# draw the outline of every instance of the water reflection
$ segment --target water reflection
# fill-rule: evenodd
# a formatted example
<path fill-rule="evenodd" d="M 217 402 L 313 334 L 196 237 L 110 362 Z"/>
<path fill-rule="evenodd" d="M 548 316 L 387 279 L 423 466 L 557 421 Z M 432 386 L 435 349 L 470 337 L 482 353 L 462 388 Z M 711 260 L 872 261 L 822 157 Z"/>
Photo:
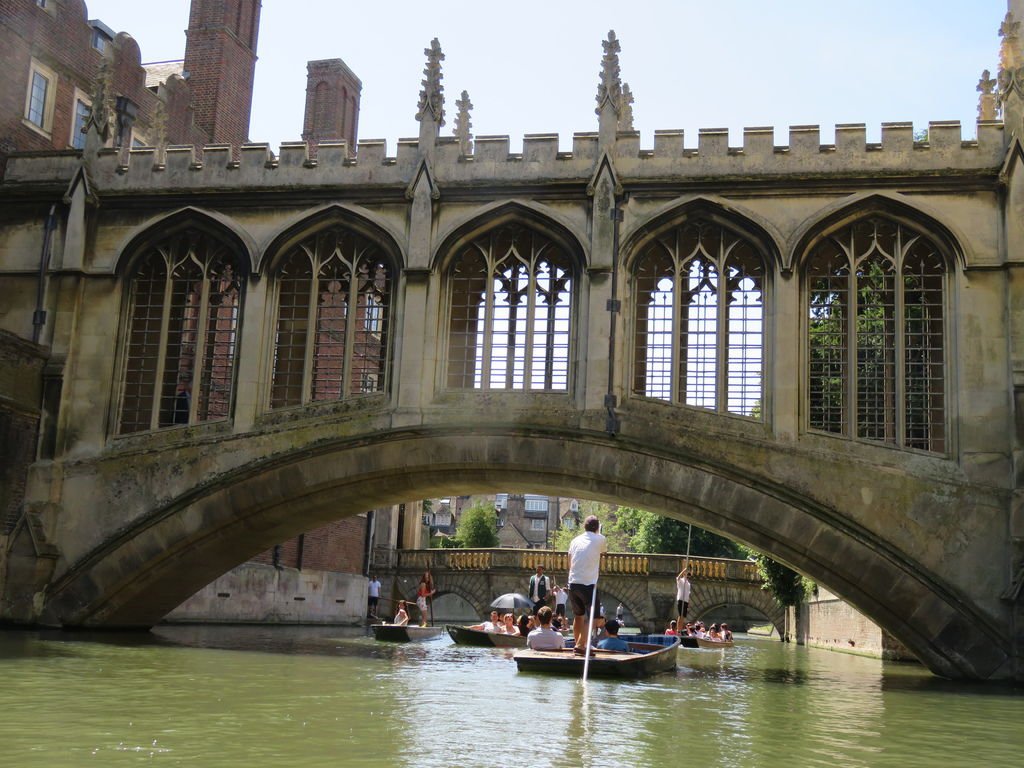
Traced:
<path fill-rule="evenodd" d="M 4 763 L 26 768 L 82 765 L 197 765 L 230 768 L 278 763 L 296 766 L 431 766 L 513 764 L 517 766 L 577 766 L 694 764 L 777 766 L 894 766 L 973 763 L 1017 765 L 1024 745 L 1024 691 L 995 686 L 965 686 L 938 680 L 916 666 L 890 666 L 870 659 L 767 642 L 744 642 L 727 651 L 681 650 L 678 672 L 636 682 L 592 680 L 584 687 L 578 680 L 517 673 L 509 650 L 457 647 L 446 639 L 408 645 L 378 644 L 363 633 L 327 628 L 238 628 L 169 627 L 141 636 L 0 632 L 0 736 Z"/>

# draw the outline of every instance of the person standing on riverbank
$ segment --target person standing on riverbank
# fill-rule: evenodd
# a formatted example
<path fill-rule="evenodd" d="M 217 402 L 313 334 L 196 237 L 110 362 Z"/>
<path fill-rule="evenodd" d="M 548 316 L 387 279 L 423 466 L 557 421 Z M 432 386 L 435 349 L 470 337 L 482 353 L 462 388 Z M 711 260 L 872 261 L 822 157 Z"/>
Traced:
<path fill-rule="evenodd" d="M 376 613 L 378 606 L 380 594 L 381 584 L 375 575 L 371 574 L 368 584 L 368 616 L 371 618 L 376 618 Z"/>
<path fill-rule="evenodd" d="M 577 653 L 583 653 L 586 640 L 587 617 L 595 603 L 595 593 L 599 572 L 601 554 L 607 551 L 607 538 L 599 533 L 600 523 L 596 516 L 590 515 L 584 522 L 584 531 L 571 541 L 568 551 L 569 561 L 568 586 L 569 598 L 574 612 L 573 631 Z"/>

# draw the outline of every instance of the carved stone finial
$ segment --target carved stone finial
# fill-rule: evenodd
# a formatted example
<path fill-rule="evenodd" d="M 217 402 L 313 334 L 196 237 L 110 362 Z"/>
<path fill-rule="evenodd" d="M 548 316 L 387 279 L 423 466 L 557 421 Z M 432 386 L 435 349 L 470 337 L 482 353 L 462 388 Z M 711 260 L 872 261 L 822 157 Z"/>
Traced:
<path fill-rule="evenodd" d="M 470 111 L 473 107 L 466 90 L 462 90 L 460 99 L 456 101 L 456 106 L 458 110 L 455 120 L 454 133 L 458 139 L 460 148 L 460 153 L 464 156 L 472 155 L 472 140 Z"/>
<path fill-rule="evenodd" d="M 628 83 L 623 83 L 620 104 L 620 109 L 618 125 L 620 131 L 634 131 L 632 106 L 634 102 L 634 98 Z"/>
<path fill-rule="evenodd" d="M 429 48 L 424 49 L 424 53 L 427 57 L 427 62 L 423 72 L 425 77 L 421 82 L 423 87 L 420 93 L 419 105 L 416 120 L 421 122 L 428 113 L 437 127 L 444 126 L 444 106 L 441 64 L 445 57 L 441 49 L 438 39 L 434 37 Z"/>
<path fill-rule="evenodd" d="M 1019 98 L 1024 96 L 1024 57 L 1022 53 L 1020 37 L 1020 22 L 1015 19 L 1012 13 L 1008 12 L 1000 26 L 999 33 L 1002 39 L 1000 47 L 1000 67 L 997 77 L 997 90 L 996 108 L 1001 110 L 1011 94 L 1016 93 Z"/>
<path fill-rule="evenodd" d="M 616 37 L 614 30 L 610 30 L 607 39 L 602 44 L 604 51 L 596 99 L 597 101 L 596 114 L 600 115 L 605 102 L 609 103 L 616 115 L 620 115 L 620 101 L 622 93 L 619 60 L 620 44 Z"/>
<path fill-rule="evenodd" d="M 166 113 L 164 102 L 158 99 L 153 115 L 151 123 L 150 132 L 152 139 L 152 143 L 156 150 L 156 164 L 163 165 L 167 146 Z"/>
<path fill-rule="evenodd" d="M 112 73 L 109 57 L 103 56 L 94 83 L 94 87 L 89 115 L 84 128 L 87 135 L 94 127 L 101 141 L 104 145 L 109 139 L 112 126 L 112 117 L 114 110 L 114 97 L 112 83 Z"/>

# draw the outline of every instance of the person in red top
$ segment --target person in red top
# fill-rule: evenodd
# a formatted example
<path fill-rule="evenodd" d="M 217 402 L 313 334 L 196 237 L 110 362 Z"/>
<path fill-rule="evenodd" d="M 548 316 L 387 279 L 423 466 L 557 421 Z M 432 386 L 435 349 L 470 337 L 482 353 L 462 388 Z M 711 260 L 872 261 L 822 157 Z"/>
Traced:
<path fill-rule="evenodd" d="M 673 619 L 670 623 L 669 628 L 665 630 L 664 635 L 676 636 L 678 634 L 677 629 L 677 621 Z"/>

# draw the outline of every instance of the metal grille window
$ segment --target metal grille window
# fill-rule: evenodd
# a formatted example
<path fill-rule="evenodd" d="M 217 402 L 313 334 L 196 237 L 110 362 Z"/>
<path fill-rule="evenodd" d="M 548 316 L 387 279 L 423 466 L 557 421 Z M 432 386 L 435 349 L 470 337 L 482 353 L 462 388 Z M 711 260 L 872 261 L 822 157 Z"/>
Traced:
<path fill-rule="evenodd" d="M 666 232 L 647 245 L 637 259 L 633 276 L 635 295 L 635 317 L 633 394 L 705 409 L 761 419 L 763 392 L 764 289 L 765 261 L 750 241 L 715 223 L 699 220 L 685 223 Z"/>
<path fill-rule="evenodd" d="M 512 225 L 491 231 L 468 244 L 456 256 L 449 270 L 450 308 L 448 339 L 448 386 L 463 389 L 562 391 L 568 390 L 573 278 L 573 269 L 568 255 L 549 239 L 524 227 Z"/>
<path fill-rule="evenodd" d="M 337 225 L 301 241 L 287 254 L 278 272 L 277 317 L 270 405 L 274 409 L 312 402 L 337 400 L 384 390 L 386 378 L 389 310 L 393 283 L 392 271 L 379 246 L 367 238 Z"/>
<path fill-rule="evenodd" d="M 946 452 L 944 319 L 946 262 L 930 239 L 904 226 L 879 216 L 857 222 L 824 239 L 811 253 L 805 268 L 808 314 L 808 415 L 810 428 L 864 440 L 939 453 Z"/>
<path fill-rule="evenodd" d="M 239 312 L 241 306 L 240 259 L 224 242 L 198 229 L 189 228 L 167 238 L 144 253 L 132 280 L 129 307 L 129 322 L 118 430 L 118 434 L 126 434 L 177 425 L 224 419 L 229 416 L 232 396 Z"/>

